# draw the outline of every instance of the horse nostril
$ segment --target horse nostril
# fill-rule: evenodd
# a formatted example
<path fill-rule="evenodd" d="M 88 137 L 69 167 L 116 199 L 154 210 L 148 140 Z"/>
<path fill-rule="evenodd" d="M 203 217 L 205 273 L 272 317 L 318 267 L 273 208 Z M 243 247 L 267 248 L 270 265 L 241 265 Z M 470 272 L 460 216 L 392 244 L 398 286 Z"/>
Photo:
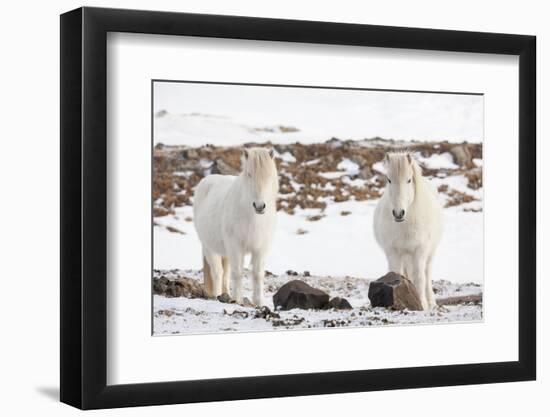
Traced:
<path fill-rule="evenodd" d="M 403 218 L 405 214 L 405 210 L 401 209 L 402 210 L 394 210 L 396 209 L 392 210 L 392 213 L 395 218 L 399 219 Z"/>

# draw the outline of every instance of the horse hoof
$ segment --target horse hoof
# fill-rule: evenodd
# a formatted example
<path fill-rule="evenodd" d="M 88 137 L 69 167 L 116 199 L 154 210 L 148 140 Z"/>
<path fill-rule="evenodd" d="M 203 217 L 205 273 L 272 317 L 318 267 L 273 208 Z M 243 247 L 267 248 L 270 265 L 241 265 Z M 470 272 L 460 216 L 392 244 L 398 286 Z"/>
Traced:
<path fill-rule="evenodd" d="M 254 307 L 254 305 L 248 298 L 244 297 L 242 302 L 238 304 L 240 304 L 245 307 Z"/>
<path fill-rule="evenodd" d="M 252 300 L 254 305 L 257 307 L 261 307 L 266 306 L 263 295 L 257 294 L 253 294 Z"/>

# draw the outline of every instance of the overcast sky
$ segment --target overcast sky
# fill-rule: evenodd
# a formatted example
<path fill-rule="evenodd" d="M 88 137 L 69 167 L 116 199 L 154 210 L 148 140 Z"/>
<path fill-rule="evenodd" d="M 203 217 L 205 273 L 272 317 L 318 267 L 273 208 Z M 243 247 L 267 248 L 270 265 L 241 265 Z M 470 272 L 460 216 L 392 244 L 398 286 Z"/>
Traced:
<path fill-rule="evenodd" d="M 165 110 L 172 114 L 200 113 L 226 117 L 234 122 L 256 127 L 279 125 L 293 126 L 310 134 L 319 135 L 322 140 L 332 137 L 359 139 L 378 136 L 386 138 L 401 139 L 467 141 L 478 142 L 483 140 L 483 96 L 475 95 L 445 94 L 356 90 L 276 87 L 163 82 L 154 82 L 154 111 Z"/>

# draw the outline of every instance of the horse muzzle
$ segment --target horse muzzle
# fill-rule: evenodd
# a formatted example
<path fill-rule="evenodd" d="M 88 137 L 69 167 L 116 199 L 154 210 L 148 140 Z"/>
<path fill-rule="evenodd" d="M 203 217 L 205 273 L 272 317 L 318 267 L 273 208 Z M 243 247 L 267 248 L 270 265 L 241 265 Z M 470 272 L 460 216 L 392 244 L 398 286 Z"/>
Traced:
<path fill-rule="evenodd" d="M 392 210 L 392 214 L 395 221 L 399 223 L 404 221 L 405 219 L 405 210 L 401 209 L 402 210 L 394 210 L 396 209 Z"/>
<path fill-rule="evenodd" d="M 266 204 L 264 203 L 260 203 L 256 204 L 256 202 L 253 202 L 253 207 L 256 213 L 256 214 L 260 214 L 260 215 L 265 213 Z"/>

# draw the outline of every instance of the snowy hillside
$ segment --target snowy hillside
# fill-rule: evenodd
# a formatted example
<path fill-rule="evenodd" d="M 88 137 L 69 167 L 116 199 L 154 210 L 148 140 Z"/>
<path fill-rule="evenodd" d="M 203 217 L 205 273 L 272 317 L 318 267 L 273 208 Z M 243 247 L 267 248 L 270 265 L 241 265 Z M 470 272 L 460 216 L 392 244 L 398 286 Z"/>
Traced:
<path fill-rule="evenodd" d="M 298 141 L 302 143 L 324 142 L 332 137 L 359 140 L 366 138 L 379 137 L 409 140 L 462 142 L 479 143 L 483 138 L 483 95 L 422 93 L 390 91 L 276 87 L 197 83 L 154 82 L 154 113 L 163 116 L 154 118 L 155 142 L 169 145 L 200 146 L 208 143 L 220 146 L 236 145 L 252 141 L 256 142 L 291 143 Z M 278 125 L 299 129 L 296 133 L 285 134 L 275 131 Z"/>
<path fill-rule="evenodd" d="M 193 113 L 189 114 L 165 114 L 161 113 L 155 119 L 155 143 L 161 143 L 167 145 L 178 145 L 185 144 L 186 146 L 197 147 L 204 144 L 216 144 L 235 145 L 248 142 L 264 142 L 269 141 L 281 143 L 285 142 L 290 143 L 303 140 L 307 137 L 295 128 L 286 126 L 267 126 L 255 127 L 244 124 L 226 117 Z"/>
<path fill-rule="evenodd" d="M 221 146 L 232 146 L 250 142 L 269 142 L 283 144 L 289 144 L 299 142 L 305 144 L 318 142 L 320 138 L 327 140 L 335 136 L 343 130 L 347 133 L 346 139 L 360 140 L 372 136 L 374 131 L 368 123 L 362 123 L 356 126 L 349 125 L 341 126 L 323 127 L 318 118 L 314 121 L 301 121 L 301 125 L 293 124 L 285 124 L 277 125 L 256 123 L 229 116 L 221 116 L 214 114 L 192 113 L 179 113 L 173 114 L 161 109 L 156 115 L 154 122 L 154 143 L 158 144 L 196 147 L 206 144 L 211 144 Z M 449 142 L 462 142 L 457 137 L 449 137 Z M 410 136 L 410 140 L 422 139 L 422 136 Z"/>

